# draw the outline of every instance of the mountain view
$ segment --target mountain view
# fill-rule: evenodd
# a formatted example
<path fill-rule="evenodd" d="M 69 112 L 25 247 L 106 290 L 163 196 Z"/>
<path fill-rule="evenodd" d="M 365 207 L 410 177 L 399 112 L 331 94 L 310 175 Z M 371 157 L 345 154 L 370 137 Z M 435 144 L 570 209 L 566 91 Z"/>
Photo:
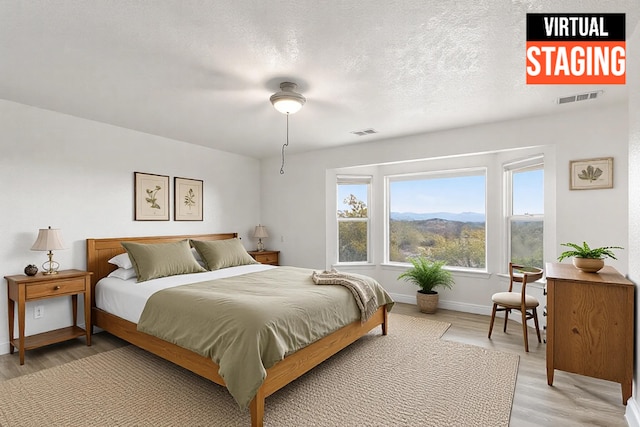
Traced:
<path fill-rule="evenodd" d="M 452 213 L 448 212 L 418 213 L 406 212 L 391 212 L 389 223 L 389 260 L 393 262 L 409 262 L 409 257 L 424 256 L 434 261 L 444 261 L 446 265 L 473 268 L 484 268 L 486 264 L 485 229 L 485 214 L 473 212 Z M 344 262 L 355 262 L 367 260 L 367 222 L 339 221 L 339 261 Z M 344 209 L 339 209 L 337 213 L 338 218 L 368 218 L 368 209 L 366 203 L 353 194 L 348 194 L 344 199 Z"/>
<path fill-rule="evenodd" d="M 404 213 L 400 215 L 391 214 L 390 227 L 390 261 L 405 262 L 412 256 L 425 256 L 432 260 L 444 261 L 446 265 L 473 268 L 485 268 L 485 226 L 484 215 L 476 213 L 463 213 L 459 214 L 443 213 L 415 214 Z M 510 258 L 513 262 L 543 268 L 543 221 L 518 220 L 511 223 L 511 253 Z"/>
<path fill-rule="evenodd" d="M 393 220 L 404 221 L 412 221 L 434 219 L 440 219 L 452 221 L 467 222 L 485 222 L 485 215 L 481 213 L 470 212 L 454 213 L 446 212 L 424 213 L 402 212 L 391 212 L 389 217 Z"/>
<path fill-rule="evenodd" d="M 485 219 L 483 214 L 470 212 L 455 214 L 457 213 L 391 213 L 389 226 L 390 232 L 390 244 L 389 251 L 390 261 L 399 262 L 407 262 L 409 257 L 418 256 L 423 256 L 436 261 L 444 261 L 446 265 L 473 268 L 485 268 Z"/>
<path fill-rule="evenodd" d="M 467 173 L 392 178 L 388 183 L 388 194 L 389 223 L 383 225 L 389 229 L 388 244 L 389 261 L 407 263 L 410 257 L 423 256 L 435 261 L 444 261 L 447 266 L 486 269 L 486 179 L 483 171 L 472 171 Z M 543 268 L 543 215 L 544 211 L 543 186 L 543 170 L 540 166 L 533 169 L 527 169 L 512 173 L 512 194 L 511 219 L 504 226 L 509 227 L 506 234 L 510 261 Z M 338 184 L 339 262 L 360 262 L 368 260 L 369 233 L 367 222 L 356 222 L 354 218 L 368 218 L 369 183 L 344 182 Z M 502 247 L 492 249 L 502 251 Z"/>

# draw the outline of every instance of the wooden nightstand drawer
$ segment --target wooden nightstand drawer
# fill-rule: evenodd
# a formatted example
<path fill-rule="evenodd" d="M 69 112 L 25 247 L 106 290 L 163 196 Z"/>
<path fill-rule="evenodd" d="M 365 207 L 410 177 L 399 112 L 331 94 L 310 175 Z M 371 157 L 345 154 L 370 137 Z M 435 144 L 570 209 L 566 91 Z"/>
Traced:
<path fill-rule="evenodd" d="M 28 300 L 46 297 L 53 297 L 60 295 L 76 294 L 79 292 L 84 292 L 85 288 L 85 278 L 76 278 L 60 281 L 56 281 L 53 283 L 47 283 L 33 284 L 26 287 L 26 299 Z"/>
<path fill-rule="evenodd" d="M 276 254 L 259 254 L 255 256 L 256 261 L 257 261 L 261 263 L 268 264 L 273 262 L 277 262 L 278 258 Z"/>
<path fill-rule="evenodd" d="M 279 251 L 249 251 L 248 253 L 257 261 L 263 264 L 268 264 L 276 266 L 279 265 Z"/>

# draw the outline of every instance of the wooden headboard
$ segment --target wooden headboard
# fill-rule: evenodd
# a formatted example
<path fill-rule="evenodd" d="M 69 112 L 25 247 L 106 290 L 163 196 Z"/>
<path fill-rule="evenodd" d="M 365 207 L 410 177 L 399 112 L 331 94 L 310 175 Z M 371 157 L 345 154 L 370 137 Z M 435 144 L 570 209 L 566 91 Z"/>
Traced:
<path fill-rule="evenodd" d="M 126 251 L 120 242 L 132 242 L 152 244 L 155 243 L 167 243 L 179 241 L 187 239 L 206 240 L 221 240 L 239 237 L 237 233 L 221 233 L 219 234 L 209 234 L 164 236 L 132 237 L 115 238 L 91 239 L 86 239 L 87 247 L 87 271 L 92 272 L 91 281 L 92 291 L 93 291 L 98 280 L 105 277 L 112 271 L 116 269 L 116 266 L 108 263 L 108 260 L 117 255 Z M 94 292 L 92 292 L 93 307 L 95 305 Z"/>

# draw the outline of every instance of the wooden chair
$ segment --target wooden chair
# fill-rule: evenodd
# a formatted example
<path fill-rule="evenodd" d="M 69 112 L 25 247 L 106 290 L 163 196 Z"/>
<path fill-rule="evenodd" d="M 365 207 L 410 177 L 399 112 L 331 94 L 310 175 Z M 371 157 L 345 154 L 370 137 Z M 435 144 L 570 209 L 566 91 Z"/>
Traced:
<path fill-rule="evenodd" d="M 503 331 L 506 333 L 508 317 L 511 310 L 521 311 L 524 342 L 526 352 L 529 352 L 528 343 L 528 334 L 527 321 L 533 318 L 539 344 L 541 339 L 537 314 L 537 309 L 539 302 L 535 297 L 526 294 L 526 285 L 541 278 L 543 274 L 543 270 L 538 268 L 516 265 L 510 262 L 509 265 L 509 273 L 510 279 L 508 292 L 504 292 L 496 293 L 492 296 L 493 306 L 488 337 L 490 339 L 497 311 L 504 311 L 505 315 Z M 522 283 L 520 292 L 513 292 L 513 286 L 514 282 Z"/>

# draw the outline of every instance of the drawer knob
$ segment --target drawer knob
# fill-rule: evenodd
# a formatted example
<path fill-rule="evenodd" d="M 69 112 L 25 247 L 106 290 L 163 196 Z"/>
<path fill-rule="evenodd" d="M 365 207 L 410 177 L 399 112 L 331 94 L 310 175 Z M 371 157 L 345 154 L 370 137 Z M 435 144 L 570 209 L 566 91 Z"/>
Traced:
<path fill-rule="evenodd" d="M 61 289 L 60 288 L 60 287 L 61 286 L 57 285 L 52 289 L 57 290 Z"/>

